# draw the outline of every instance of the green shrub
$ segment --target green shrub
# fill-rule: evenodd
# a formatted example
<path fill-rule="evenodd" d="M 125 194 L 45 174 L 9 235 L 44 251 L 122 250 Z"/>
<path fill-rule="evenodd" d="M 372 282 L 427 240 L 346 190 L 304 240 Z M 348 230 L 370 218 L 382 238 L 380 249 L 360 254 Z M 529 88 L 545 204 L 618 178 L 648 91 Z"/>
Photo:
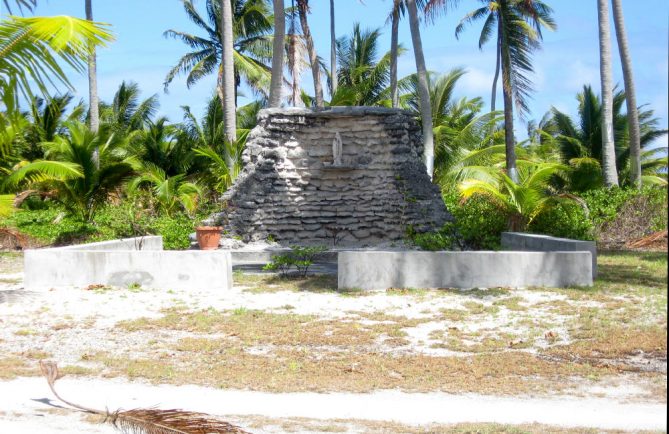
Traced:
<path fill-rule="evenodd" d="M 407 232 L 408 240 L 414 245 L 423 250 L 429 251 L 452 250 L 457 247 L 461 247 L 456 233 L 455 224 L 453 223 L 447 223 L 439 230 L 435 232 L 417 233 L 410 227 Z"/>
<path fill-rule="evenodd" d="M 548 235 L 565 238 L 584 240 L 594 240 L 594 234 L 592 221 L 588 218 L 586 210 L 580 205 L 576 203 L 565 203 L 551 208 L 538 215 L 531 223 L 528 228 L 530 232 Z"/>
<path fill-rule="evenodd" d="M 163 237 L 163 244 L 165 249 L 172 250 L 182 250 L 190 248 L 190 234 L 194 232 L 194 222 L 193 218 L 183 214 L 175 214 L 170 217 L 165 215 L 157 218 L 153 221 L 150 229 L 152 233 Z"/>
<path fill-rule="evenodd" d="M 457 191 L 450 191 L 443 194 L 445 203 L 455 220 L 454 231 L 463 241 L 469 249 L 491 249 L 496 250 L 500 248 L 501 233 L 507 230 L 508 226 L 507 216 L 500 212 L 499 208 L 485 197 L 481 196 L 474 196 L 464 203 L 461 202 Z"/>
<path fill-rule="evenodd" d="M 5 218 L 0 221 L 0 227 L 5 227 L 14 228 L 20 232 L 36 240 L 41 244 L 52 245 L 61 245 L 75 243 L 85 241 L 91 234 L 95 233 L 95 229 L 92 225 L 84 223 L 68 215 L 62 207 L 52 203 L 48 208 L 31 210 L 27 209 L 21 209 Z"/>
<path fill-rule="evenodd" d="M 302 277 L 306 276 L 310 267 L 314 262 L 318 255 L 326 250 L 326 246 L 311 246 L 307 247 L 299 246 L 291 246 L 291 252 L 284 254 L 272 256 L 272 261 L 264 266 L 263 269 L 269 271 L 278 271 L 284 276 L 288 275 L 294 266 L 298 276 Z"/>

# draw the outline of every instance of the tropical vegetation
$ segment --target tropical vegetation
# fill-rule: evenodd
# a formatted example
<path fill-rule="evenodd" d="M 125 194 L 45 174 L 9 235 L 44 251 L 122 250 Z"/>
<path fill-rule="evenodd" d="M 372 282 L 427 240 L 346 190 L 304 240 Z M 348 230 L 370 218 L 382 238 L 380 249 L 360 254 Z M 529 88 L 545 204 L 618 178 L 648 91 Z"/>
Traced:
<path fill-rule="evenodd" d="M 243 168 L 243 150 L 260 108 L 287 105 L 356 105 L 398 107 L 413 113 L 423 130 L 426 167 L 456 218 L 456 224 L 420 241 L 424 245 L 495 248 L 499 232 L 506 229 L 536 231 L 580 238 L 595 238 L 597 228 L 637 195 L 667 197 L 667 150 L 653 146 L 666 133 L 650 106 L 637 104 L 620 2 L 614 0 L 615 23 L 626 70 L 624 88 L 614 89 L 603 76 L 603 97 L 588 84 L 576 95 L 575 116 L 554 107 L 538 121 L 528 120 L 528 139 L 518 142 L 514 135 L 514 117 L 529 118 L 527 99 L 532 91 L 532 57 L 542 41 L 542 30 L 557 28 L 550 5 L 538 0 L 481 0 L 479 8 L 468 13 L 453 31 L 459 36 L 473 22 L 482 21 L 478 47 L 493 41 L 497 53 L 490 111 L 480 96 L 456 97 L 459 83 L 468 70 L 461 67 L 442 72 L 428 71 L 422 51 L 420 28 L 436 20 L 458 2 L 443 0 L 394 0 L 388 11 L 392 36 L 391 47 L 382 47 L 382 29 L 355 24 L 346 35 L 336 38 L 334 2 L 330 1 L 330 65 L 317 54 L 309 25 L 310 3 L 306 0 L 207 0 L 200 5 L 192 0 L 181 0 L 185 14 L 198 31 L 165 30 L 165 36 L 182 41 L 189 49 L 165 75 L 165 88 L 182 75 L 189 87 L 211 74 L 218 80 L 201 118 L 185 105 L 181 121 L 159 116 L 159 96 L 143 96 L 136 83 L 122 81 L 110 102 L 97 99 L 95 49 L 113 40 L 109 26 L 93 22 L 91 4 L 86 0 L 87 20 L 65 17 L 10 17 L 0 23 L 0 212 L 4 225 L 13 225 L 47 242 L 63 242 L 71 238 L 36 232 L 28 215 L 95 239 L 156 231 L 176 234 L 169 245 L 184 248 L 193 222 L 220 206 L 217 199 L 232 185 Z M 398 59 L 407 51 L 398 38 L 399 21 L 407 16 L 417 72 L 397 78 Z M 90 97 L 87 102 L 74 100 L 66 66 L 81 74 L 88 63 Z M 599 192 L 619 184 L 625 192 L 615 206 L 604 205 Z M 602 66 L 610 67 L 610 47 L 606 47 L 606 24 L 602 20 Z M 251 89 L 255 101 L 243 106 L 237 105 L 242 86 Z M 2 1 L 7 5 L 30 10 L 36 0 Z M 310 68 L 314 89 L 303 89 L 300 76 Z M 500 75 L 504 105 L 497 111 L 495 99 Z"/>

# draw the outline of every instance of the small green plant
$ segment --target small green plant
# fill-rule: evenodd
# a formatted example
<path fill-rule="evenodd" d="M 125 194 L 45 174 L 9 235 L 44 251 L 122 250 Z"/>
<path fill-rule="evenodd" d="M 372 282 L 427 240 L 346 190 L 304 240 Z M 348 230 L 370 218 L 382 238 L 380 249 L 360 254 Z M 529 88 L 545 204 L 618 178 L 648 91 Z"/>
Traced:
<path fill-rule="evenodd" d="M 142 289 L 142 285 L 140 283 L 136 282 L 131 282 L 133 283 L 128 284 L 128 290 L 132 292 L 137 292 L 141 290 Z"/>
<path fill-rule="evenodd" d="M 291 246 L 291 252 L 279 255 L 273 255 L 272 261 L 262 268 L 267 271 L 274 271 L 278 272 L 284 277 L 289 275 L 293 267 L 296 269 L 296 274 L 300 277 L 306 277 L 309 269 L 318 255 L 326 250 L 326 246 Z"/>
<path fill-rule="evenodd" d="M 437 231 L 432 232 L 420 233 L 415 232 L 412 226 L 407 229 L 407 235 L 410 242 L 423 250 L 431 251 L 452 250 L 457 247 L 462 249 L 462 243 L 457 234 L 455 225 L 452 223 L 446 223 L 442 228 Z"/>

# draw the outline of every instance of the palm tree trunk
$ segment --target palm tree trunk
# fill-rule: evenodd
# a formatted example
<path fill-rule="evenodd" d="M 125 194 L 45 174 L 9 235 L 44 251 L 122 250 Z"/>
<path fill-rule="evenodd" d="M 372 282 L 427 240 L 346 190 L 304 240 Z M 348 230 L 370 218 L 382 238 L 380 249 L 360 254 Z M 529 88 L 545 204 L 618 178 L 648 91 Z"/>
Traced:
<path fill-rule="evenodd" d="M 406 0 L 408 12 L 413 46 L 417 71 L 419 99 L 424 143 L 424 160 L 428 174 L 432 179 L 434 167 L 434 145 L 432 119 L 432 114 L 427 73 L 420 32 L 418 14 L 415 0 Z"/>
<path fill-rule="evenodd" d="M 613 90 L 611 64 L 611 44 L 608 5 L 608 0 L 597 0 L 598 8 L 598 15 L 600 59 L 600 70 L 602 101 L 602 166 L 604 182 L 607 187 L 618 186 L 618 176 L 616 168 L 616 161 L 613 131 Z"/>
<path fill-rule="evenodd" d="M 89 127 L 93 132 L 97 132 L 99 129 L 99 99 L 97 87 L 96 56 L 95 48 L 93 47 L 88 57 L 88 71 L 89 93 Z M 93 22 L 92 5 L 92 0 L 85 0 L 85 9 L 86 19 Z"/>
<path fill-rule="evenodd" d="M 284 57 L 285 35 L 285 15 L 284 0 L 273 0 L 274 14 L 274 37 L 273 44 L 272 67 L 269 103 L 269 107 L 279 107 L 281 104 L 281 100 L 283 84 Z"/>
<path fill-rule="evenodd" d="M 498 17 L 498 35 L 496 47 L 496 62 L 495 73 L 492 85 L 491 102 L 491 112 L 495 111 L 496 106 L 497 84 L 501 67 L 501 38 L 498 36 L 502 34 L 501 25 L 501 21 Z"/>
<path fill-rule="evenodd" d="M 625 88 L 626 104 L 629 129 L 630 163 L 631 181 L 632 185 L 641 188 L 641 162 L 640 155 L 641 151 L 640 138 L 640 129 L 637 104 L 636 101 L 636 92 L 633 74 L 631 57 L 629 49 L 629 45 L 624 22 L 624 17 L 621 0 L 612 0 L 613 16 L 623 73 Z"/>
<path fill-rule="evenodd" d="M 304 38 L 306 42 L 313 77 L 315 94 L 316 107 L 324 107 L 323 92 L 321 81 L 319 64 L 313 40 L 308 23 L 307 17 L 308 11 L 308 0 L 298 0 L 297 2 L 298 6 L 300 21 Z"/>
<path fill-rule="evenodd" d="M 391 42 L 390 75 L 390 86 L 392 107 L 396 109 L 399 105 L 397 69 L 398 52 L 399 14 L 399 1 L 395 0 L 393 7 L 391 29 Z"/>
<path fill-rule="evenodd" d="M 222 97 L 224 121 L 224 132 L 226 140 L 230 143 L 236 142 L 236 106 L 235 101 L 236 95 L 235 84 L 233 34 L 232 26 L 233 22 L 232 8 L 230 0 L 221 0 L 222 62 Z"/>
<path fill-rule="evenodd" d="M 330 0 L 330 26 L 331 48 L 330 56 L 331 70 L 332 96 L 336 93 L 338 86 L 337 66 L 336 45 L 335 17 L 334 0 Z"/>
<path fill-rule="evenodd" d="M 511 63 L 509 47 L 505 45 L 503 28 L 504 24 L 500 15 L 498 18 L 498 44 L 500 48 L 501 65 L 503 81 L 504 124 L 505 134 L 505 143 L 506 165 L 507 174 L 512 181 L 518 183 L 519 181 L 516 164 L 514 129 L 513 108 L 513 101 L 511 75 Z"/>

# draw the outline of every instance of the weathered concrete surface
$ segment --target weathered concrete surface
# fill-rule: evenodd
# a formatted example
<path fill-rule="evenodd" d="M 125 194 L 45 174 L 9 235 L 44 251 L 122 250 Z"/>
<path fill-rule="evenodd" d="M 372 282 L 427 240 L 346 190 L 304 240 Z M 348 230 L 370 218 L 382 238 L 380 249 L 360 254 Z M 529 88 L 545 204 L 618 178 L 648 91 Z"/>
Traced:
<path fill-rule="evenodd" d="M 467 288 L 516 287 L 541 286 L 547 287 L 592 286 L 591 252 L 520 252 L 504 251 L 430 252 L 408 251 L 403 252 L 377 251 L 345 251 L 339 253 L 338 268 L 338 288 L 343 289 L 383 290 L 390 288 Z"/>
<path fill-rule="evenodd" d="M 318 110 L 294 108 L 261 110 L 258 119 L 258 126 L 250 133 L 243 156 L 244 169 L 224 198 L 230 206 L 227 212 L 216 214 L 207 224 L 221 225 L 247 242 L 272 238 L 282 244 L 364 247 L 402 240 L 409 224 L 418 232 L 436 230 L 452 218 L 445 207 L 438 187 L 430 181 L 422 161 L 423 148 L 420 129 L 410 113 L 396 109 L 361 107 L 336 107 Z M 341 148 L 336 141 L 337 137 L 341 137 Z"/>
<path fill-rule="evenodd" d="M 501 238 L 502 250 L 519 251 L 541 251 L 545 252 L 556 251 L 587 251 L 591 252 L 592 272 L 593 279 L 597 277 L 597 249 L 595 241 L 586 241 L 563 238 L 559 238 L 545 235 L 511 232 L 503 232 Z"/>
<path fill-rule="evenodd" d="M 223 290 L 232 288 L 232 263 L 229 251 L 220 250 L 212 251 L 163 251 L 161 237 L 152 237 L 148 245 L 144 245 L 142 250 L 137 250 L 140 240 L 129 239 L 96 244 L 89 250 L 87 245 L 72 246 L 65 248 L 26 250 L 24 254 L 24 284 L 26 289 L 31 290 L 65 287 L 83 287 L 94 284 L 121 286 L 138 284 L 145 288 L 166 289 L 200 289 Z M 144 250 L 149 246 L 152 250 Z"/>
<path fill-rule="evenodd" d="M 122 250 L 163 250 L 163 243 L 162 236 L 146 236 L 142 237 L 128 238 L 114 240 L 60 247 L 49 249 L 52 250 L 79 250 L 92 251 L 105 250 L 109 251 Z"/>

